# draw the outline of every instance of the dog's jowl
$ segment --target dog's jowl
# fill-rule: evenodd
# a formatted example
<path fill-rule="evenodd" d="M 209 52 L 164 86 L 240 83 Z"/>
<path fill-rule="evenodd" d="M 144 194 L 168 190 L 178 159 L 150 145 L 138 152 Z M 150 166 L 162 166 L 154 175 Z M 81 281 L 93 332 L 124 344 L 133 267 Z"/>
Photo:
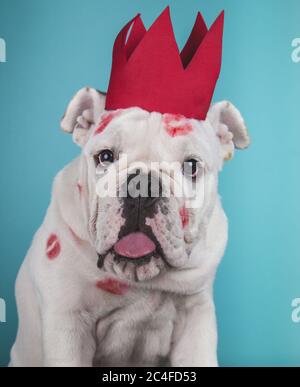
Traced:
<path fill-rule="evenodd" d="M 224 13 L 220 15 L 209 30 L 199 13 L 192 34 L 179 56 L 173 32 L 168 7 L 147 32 L 138 15 L 122 29 L 115 42 L 111 76 L 107 94 L 88 88 L 81 89 L 72 99 L 61 122 L 63 130 L 71 134 L 74 142 L 80 146 L 81 154 L 57 174 L 54 181 L 52 199 L 43 223 L 37 232 L 18 275 L 16 289 L 19 318 L 19 329 L 11 354 L 11 366 L 160 366 L 217 366 L 217 334 L 213 290 L 215 274 L 227 244 L 227 221 L 218 192 L 218 176 L 225 162 L 234 156 L 235 149 L 247 148 L 250 141 L 241 113 L 230 102 L 224 101 L 211 105 L 211 99 L 220 71 Z"/>

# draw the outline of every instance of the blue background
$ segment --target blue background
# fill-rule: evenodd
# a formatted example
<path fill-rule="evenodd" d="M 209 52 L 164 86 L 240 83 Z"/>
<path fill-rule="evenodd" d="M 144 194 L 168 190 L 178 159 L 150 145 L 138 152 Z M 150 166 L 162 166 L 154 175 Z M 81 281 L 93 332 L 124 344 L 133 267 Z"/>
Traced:
<path fill-rule="evenodd" d="M 178 43 L 182 46 L 190 31 L 197 11 L 201 10 L 210 25 L 223 8 L 226 12 L 226 21 L 222 75 L 215 94 L 215 100 L 229 99 L 237 105 L 247 121 L 252 140 L 251 149 L 237 154 L 235 159 L 227 164 L 221 177 L 220 188 L 225 209 L 230 219 L 230 239 L 228 248 L 217 276 L 216 297 L 219 326 L 219 356 L 221 365 L 227 366 L 300 365 L 300 325 L 291 321 L 291 300 L 300 296 L 300 271 L 299 252 L 300 212 L 299 153 L 300 135 L 300 64 L 291 62 L 292 40 L 300 35 L 300 0 L 262 0 L 168 0 L 131 1 L 113 0 L 0 0 L 0 36 L 7 41 L 7 63 L 0 63 L 0 125 L 1 141 L 0 164 L 0 297 L 5 299 L 7 304 L 7 324 L 0 323 L 0 364 L 5 365 L 15 336 L 17 321 L 14 298 L 14 283 L 18 269 L 29 246 L 33 235 L 43 219 L 50 197 L 52 180 L 58 170 L 78 154 L 80 150 L 71 142 L 71 137 L 60 131 L 59 122 L 69 100 L 79 88 L 88 85 L 105 90 L 109 77 L 113 41 L 120 28 L 138 12 L 142 12 L 147 27 L 169 3 Z"/>

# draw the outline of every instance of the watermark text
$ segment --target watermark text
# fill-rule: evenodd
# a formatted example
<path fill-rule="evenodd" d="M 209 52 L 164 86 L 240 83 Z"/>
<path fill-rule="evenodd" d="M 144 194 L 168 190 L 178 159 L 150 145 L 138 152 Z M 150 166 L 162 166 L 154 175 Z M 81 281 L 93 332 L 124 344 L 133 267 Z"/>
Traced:
<path fill-rule="evenodd" d="M 0 38 L 0 63 L 5 63 L 6 61 L 6 43 L 4 39 L 2 38 Z"/>
<path fill-rule="evenodd" d="M 295 298 L 292 302 L 292 309 L 293 307 L 292 314 L 292 321 L 295 323 L 300 323 L 300 298 Z"/>
<path fill-rule="evenodd" d="M 4 300 L 5 299 L 0 298 L 0 323 L 6 323 L 6 304 Z"/>
<path fill-rule="evenodd" d="M 137 198 L 168 198 L 172 197 L 185 199 L 187 208 L 200 208 L 204 200 L 206 185 L 210 180 L 206 173 L 205 165 L 202 161 L 193 159 L 183 163 L 175 162 L 153 162 L 149 163 L 137 162 L 130 166 L 128 164 L 128 159 L 127 155 L 123 155 L 118 164 L 103 165 L 99 164 L 96 171 L 97 181 L 96 189 L 97 195 L 101 198 L 123 198 L 128 197 L 132 199 Z"/>
<path fill-rule="evenodd" d="M 295 63 L 300 63 L 300 38 L 296 38 L 292 41 L 292 45 L 293 49 L 291 57 L 292 57 L 292 61 Z"/>

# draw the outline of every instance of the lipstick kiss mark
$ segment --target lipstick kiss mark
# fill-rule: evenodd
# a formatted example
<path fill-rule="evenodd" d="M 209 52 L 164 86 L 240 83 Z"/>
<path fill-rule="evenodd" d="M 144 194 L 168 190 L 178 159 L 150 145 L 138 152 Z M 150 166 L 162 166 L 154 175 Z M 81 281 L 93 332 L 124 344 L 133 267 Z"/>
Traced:
<path fill-rule="evenodd" d="M 187 118 L 182 115 L 178 114 L 165 114 L 163 120 L 165 128 L 168 134 L 172 137 L 180 136 L 189 134 L 193 129 L 192 125 L 188 120 Z"/>
<path fill-rule="evenodd" d="M 125 283 L 112 278 L 107 278 L 109 279 L 102 280 L 97 282 L 96 285 L 97 288 L 113 294 L 116 295 L 125 295 L 127 292 L 129 288 L 128 284 Z"/>
<path fill-rule="evenodd" d="M 79 182 L 78 181 L 76 185 L 80 196 L 81 196 L 82 192 L 82 188 L 83 190 L 81 183 Z"/>
<path fill-rule="evenodd" d="M 94 135 L 97 135 L 103 132 L 105 129 L 110 123 L 119 113 L 118 111 L 114 111 L 112 112 L 106 113 L 102 118 L 99 126 L 94 133 Z"/>
<path fill-rule="evenodd" d="M 181 219 L 182 223 L 182 227 L 185 228 L 189 223 L 189 214 L 186 208 L 184 207 L 182 207 L 179 212 L 180 214 Z"/>
<path fill-rule="evenodd" d="M 53 260 L 59 256 L 61 250 L 61 246 L 58 238 L 56 234 L 51 234 L 48 239 L 47 241 L 46 250 L 46 254 L 48 258 L 48 259 Z"/>

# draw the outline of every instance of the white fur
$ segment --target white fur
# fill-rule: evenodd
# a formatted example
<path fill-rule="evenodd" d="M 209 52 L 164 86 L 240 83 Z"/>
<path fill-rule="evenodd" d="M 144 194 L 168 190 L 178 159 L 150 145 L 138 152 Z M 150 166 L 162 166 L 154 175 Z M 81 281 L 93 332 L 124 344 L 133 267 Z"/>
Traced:
<path fill-rule="evenodd" d="M 234 142 L 240 149 L 248 145 L 249 139 L 241 116 L 233 106 L 226 102 L 218 104 L 211 108 L 207 120 L 203 122 L 192 120 L 193 132 L 186 136 L 170 137 L 163 128 L 163 114 L 149 113 L 137 108 L 122 110 L 100 135 L 93 135 L 102 117 L 105 98 L 101 93 L 89 88 L 79 91 L 71 102 L 62 121 L 62 126 L 65 131 L 73 133 L 74 141 L 83 147 L 81 155 L 62 170 L 55 179 L 52 200 L 43 223 L 35 236 L 18 276 L 16 290 L 19 318 L 19 330 L 11 354 L 11 366 L 85 366 L 100 365 L 117 366 L 158 365 L 164 360 L 174 366 L 217 366 L 217 333 L 212 290 L 217 267 L 223 255 L 227 240 L 227 221 L 217 193 L 218 171 L 222 168 L 223 160 L 233 155 Z M 96 172 L 93 157 L 100 149 L 116 146 L 129 156 L 129 169 L 139 162 L 183 161 L 190 154 L 200 154 L 206 169 L 206 181 L 202 188 L 204 192 L 199 208 L 190 209 L 190 224 L 185 230 L 181 230 L 178 210 L 185 202 L 185 198 L 177 199 L 173 197 L 167 202 L 167 216 L 160 212 L 148 222 L 164 249 L 172 268 L 150 267 L 150 278 L 144 281 L 142 273 L 139 281 L 130 281 L 130 274 L 126 274 L 107 259 L 104 270 L 97 269 L 98 253 L 102 253 L 115 243 L 124 220 L 120 215 L 120 202 L 116 199 L 99 199 L 96 193 Z M 121 297 L 96 288 L 97 281 L 106 278 L 121 278 L 129 284 L 129 291 Z M 50 261 L 46 256 L 46 245 L 49 234 L 58 234 L 61 246 L 61 252 L 57 259 Z M 77 190 L 78 181 L 83 186 L 82 196 Z"/>

